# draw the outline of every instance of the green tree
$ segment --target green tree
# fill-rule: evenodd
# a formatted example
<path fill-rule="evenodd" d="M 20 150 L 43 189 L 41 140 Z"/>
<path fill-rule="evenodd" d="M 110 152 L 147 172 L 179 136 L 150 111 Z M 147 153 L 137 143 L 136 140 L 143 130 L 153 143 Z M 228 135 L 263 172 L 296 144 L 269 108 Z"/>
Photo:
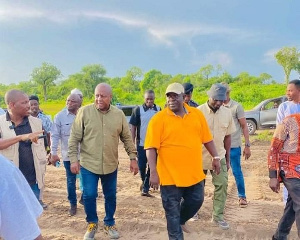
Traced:
<path fill-rule="evenodd" d="M 294 69 L 299 61 L 300 54 L 297 48 L 295 47 L 284 47 L 278 51 L 275 55 L 276 61 L 277 59 L 278 64 L 282 66 L 285 74 L 285 80 L 286 84 L 288 84 L 291 71 Z"/>
<path fill-rule="evenodd" d="M 31 80 L 41 87 L 43 91 L 44 100 L 47 101 L 47 92 L 49 87 L 55 85 L 55 80 L 62 76 L 61 73 L 61 71 L 55 66 L 45 62 L 43 62 L 41 67 L 34 68 L 31 74 Z"/>

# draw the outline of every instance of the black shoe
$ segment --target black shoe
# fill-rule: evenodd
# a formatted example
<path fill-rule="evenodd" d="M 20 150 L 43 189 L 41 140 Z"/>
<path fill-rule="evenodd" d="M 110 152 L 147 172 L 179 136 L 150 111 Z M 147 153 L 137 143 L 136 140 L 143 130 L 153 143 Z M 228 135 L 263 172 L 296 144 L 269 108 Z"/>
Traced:
<path fill-rule="evenodd" d="M 83 194 L 82 194 L 80 199 L 79 202 L 81 205 L 84 205 L 83 196 Z"/>
<path fill-rule="evenodd" d="M 77 211 L 77 205 L 71 205 L 70 209 L 69 210 L 69 216 L 72 216 L 76 215 Z"/>
<path fill-rule="evenodd" d="M 141 196 L 149 197 L 153 197 L 151 198 L 155 197 L 148 192 L 143 192 L 142 191 Z"/>
<path fill-rule="evenodd" d="M 48 204 L 43 203 L 42 199 L 41 201 L 40 199 L 39 202 L 43 209 L 46 210 L 48 206 L 46 205 Z"/>

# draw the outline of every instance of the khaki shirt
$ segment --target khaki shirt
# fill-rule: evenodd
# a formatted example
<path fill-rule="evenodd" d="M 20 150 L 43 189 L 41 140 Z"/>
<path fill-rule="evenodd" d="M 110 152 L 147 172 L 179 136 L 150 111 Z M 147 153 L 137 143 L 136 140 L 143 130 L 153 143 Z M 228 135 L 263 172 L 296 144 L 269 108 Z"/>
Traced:
<path fill-rule="evenodd" d="M 231 148 L 234 148 L 241 147 L 242 143 L 241 137 L 242 133 L 242 129 L 240 123 L 239 124 L 239 119 L 245 118 L 245 115 L 243 107 L 237 102 L 233 100 L 230 99 L 230 100 L 227 104 L 223 105 L 231 110 L 231 111 L 234 122 L 236 129 L 236 131 L 232 134 L 231 135 Z"/>
<path fill-rule="evenodd" d="M 211 132 L 213 136 L 213 140 L 215 144 L 217 152 L 221 159 L 225 158 L 226 151 L 224 147 L 224 140 L 225 136 L 232 134 L 236 130 L 234 124 L 232 117 L 231 112 L 227 107 L 221 106 L 219 110 L 215 113 L 210 109 L 207 103 L 206 103 L 199 106 L 198 109 L 201 110 L 205 117 L 209 126 Z M 203 169 L 205 170 L 212 169 L 212 158 L 208 151 L 204 148 L 202 149 L 203 161 Z"/>
<path fill-rule="evenodd" d="M 130 158 L 136 158 L 136 149 L 134 145 L 126 118 L 123 112 L 119 109 L 111 105 L 109 109 L 105 114 L 98 110 L 94 104 L 90 104 L 79 109 L 75 119 L 73 123 L 69 140 L 69 148 L 68 153 L 71 163 L 77 162 L 78 147 L 78 143 L 80 143 L 80 165 L 92 172 L 96 174 L 108 174 L 114 172 L 118 166 L 118 150 L 119 138 L 124 144 L 125 150 Z"/>

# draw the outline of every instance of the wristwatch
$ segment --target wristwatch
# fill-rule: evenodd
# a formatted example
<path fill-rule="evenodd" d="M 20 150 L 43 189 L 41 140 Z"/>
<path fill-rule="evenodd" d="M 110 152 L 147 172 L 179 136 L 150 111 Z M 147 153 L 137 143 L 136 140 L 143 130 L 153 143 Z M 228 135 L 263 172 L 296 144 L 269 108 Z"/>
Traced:
<path fill-rule="evenodd" d="M 214 160 L 219 160 L 220 162 L 221 158 L 218 156 L 213 157 Z"/>
<path fill-rule="evenodd" d="M 250 143 L 249 141 L 249 143 L 245 143 L 245 147 L 250 147 L 251 146 Z"/>

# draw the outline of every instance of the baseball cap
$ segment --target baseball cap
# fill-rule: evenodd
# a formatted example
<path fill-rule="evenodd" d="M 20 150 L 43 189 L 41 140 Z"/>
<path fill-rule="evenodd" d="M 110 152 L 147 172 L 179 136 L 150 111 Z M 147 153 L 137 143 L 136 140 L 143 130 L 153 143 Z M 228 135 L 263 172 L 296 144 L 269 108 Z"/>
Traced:
<path fill-rule="evenodd" d="M 215 100 L 224 101 L 227 99 L 226 96 L 227 89 L 223 84 L 217 83 L 215 84 L 213 84 L 210 89 L 207 93 L 209 97 L 215 99 Z"/>
<path fill-rule="evenodd" d="M 166 90 L 165 94 L 167 94 L 171 92 L 178 94 L 184 93 L 184 86 L 183 88 L 182 84 L 178 83 L 173 83 L 169 85 L 168 86 Z"/>
<path fill-rule="evenodd" d="M 193 84 L 186 82 L 188 83 L 184 83 L 182 84 L 184 88 L 184 93 L 187 94 L 194 92 L 193 91 L 193 86 L 194 88 Z"/>

